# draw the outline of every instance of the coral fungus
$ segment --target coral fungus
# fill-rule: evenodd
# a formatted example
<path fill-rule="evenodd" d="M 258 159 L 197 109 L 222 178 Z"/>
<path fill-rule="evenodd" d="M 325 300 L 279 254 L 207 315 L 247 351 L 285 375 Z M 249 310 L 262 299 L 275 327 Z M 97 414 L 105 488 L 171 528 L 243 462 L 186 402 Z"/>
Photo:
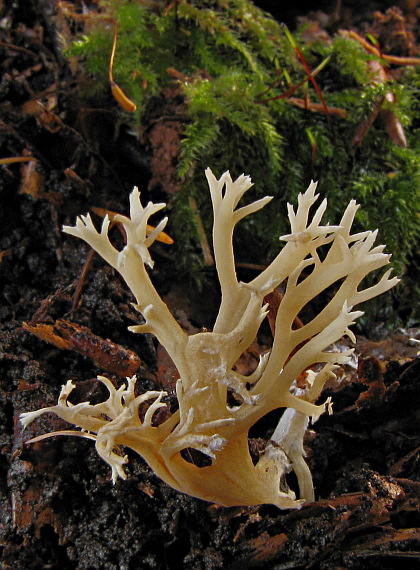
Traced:
<path fill-rule="evenodd" d="M 384 246 L 374 246 L 377 232 L 349 233 L 358 207 L 352 200 L 338 225 L 320 225 L 326 206 L 325 199 L 313 213 L 312 208 L 317 199 L 315 182 L 299 197 L 296 211 L 289 205 L 290 234 L 280 237 L 286 243 L 272 263 L 249 283 L 237 280 L 232 239 L 235 225 L 244 217 L 262 208 L 271 199 L 267 197 L 238 208 L 239 201 L 252 184 L 250 178 L 243 175 L 233 182 L 227 171 L 218 180 L 208 168 L 206 172 L 214 211 L 213 240 L 215 261 L 222 294 L 220 306 L 213 330 L 189 335 L 182 329 L 154 288 L 145 266 L 154 267 L 149 248 L 166 224 L 165 218 L 151 234 L 146 230 L 149 217 L 165 205 L 150 203 L 143 208 L 137 188 L 130 196 L 130 217 L 115 217 L 125 228 L 127 243 L 119 252 L 108 239 L 109 220 L 105 218 L 100 233 L 96 230 L 89 215 L 79 218 L 75 227 L 65 227 L 64 231 L 85 241 L 120 273 L 136 298 L 136 307 L 145 319 L 145 323 L 131 328 L 134 333 L 153 333 L 168 352 L 180 373 L 176 388 L 179 409 L 161 424 L 154 425 L 154 413 L 165 404 L 162 391 L 151 391 L 135 396 L 135 377 L 117 389 L 107 378 L 99 377 L 109 390 L 108 400 L 94 406 L 87 402 L 72 405 L 67 399 L 74 386 L 70 380 L 62 389 L 57 405 L 21 415 L 25 427 L 44 412 L 52 412 L 83 430 L 77 434 L 93 439 L 99 454 L 111 467 L 113 480 L 126 477 L 123 467 L 128 458 L 117 453 L 117 446 L 129 447 L 141 455 L 161 479 L 179 491 L 226 506 L 271 503 L 281 508 L 297 508 L 305 501 L 314 501 L 312 478 L 304 458 L 303 439 L 309 420 L 315 421 L 330 405 L 329 401 L 316 405 L 325 381 L 334 375 L 335 368 L 349 359 L 352 350 L 338 353 L 328 348 L 344 335 L 354 336 L 349 327 L 362 313 L 352 307 L 391 288 L 399 281 L 387 271 L 376 284 L 364 289 L 358 287 L 367 274 L 389 263 L 389 255 L 383 253 Z M 234 369 L 235 362 L 254 340 L 267 313 L 264 297 L 281 284 L 285 292 L 277 313 L 274 340 L 270 352 L 262 355 L 258 366 L 251 376 L 243 376 Z M 249 429 L 263 416 L 277 408 L 286 408 L 273 435 L 255 464 L 247 446 Z M 294 320 L 309 301 L 334 284 L 337 291 L 320 312 L 300 328 L 293 328 Z M 183 451 L 192 448 L 208 456 L 209 460 L 202 468 L 186 460 Z M 291 470 L 295 472 L 299 485 L 299 500 L 288 487 L 284 476 Z M 296 385 L 297 376 L 306 371 L 308 388 L 302 389 Z M 147 411 L 139 415 L 139 407 L 146 402 Z M 235 404 L 228 395 L 236 393 Z"/>

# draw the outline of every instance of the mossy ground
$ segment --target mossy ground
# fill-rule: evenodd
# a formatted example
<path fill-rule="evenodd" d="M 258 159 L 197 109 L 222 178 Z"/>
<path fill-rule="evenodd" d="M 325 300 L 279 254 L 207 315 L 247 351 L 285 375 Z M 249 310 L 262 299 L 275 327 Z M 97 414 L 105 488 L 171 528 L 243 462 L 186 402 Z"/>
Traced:
<path fill-rule="evenodd" d="M 386 48 L 401 59 L 418 54 L 414 35 L 397 8 L 365 25 L 367 47 L 336 24 L 322 29 L 318 21 L 302 19 L 291 40 L 287 29 L 247 0 L 211 1 L 199 6 L 189 2 L 176 2 L 170 5 L 114 0 L 104 4 L 108 9 L 96 19 L 90 31 L 68 49 L 68 55 L 81 58 L 83 69 L 91 75 L 82 92 L 89 104 L 97 106 L 104 90 L 109 92 L 108 70 L 114 25 L 118 30 L 118 43 L 114 77 L 137 105 L 137 112 L 123 116 L 135 134 L 154 153 L 159 150 L 149 136 L 157 129 L 156 119 L 177 134 L 177 150 L 162 158 L 172 178 L 153 177 L 148 186 L 151 193 L 173 194 L 170 227 L 175 236 L 179 265 L 199 287 L 203 285 L 205 260 L 198 245 L 204 246 L 196 214 L 209 238 L 211 227 L 211 208 L 203 172 L 208 165 L 219 175 L 229 169 L 234 177 L 244 173 L 253 176 L 255 196 L 274 195 L 275 199 L 269 207 L 241 225 L 235 238 L 240 261 L 264 264 L 279 250 L 278 236 L 287 233 L 286 202 L 293 202 L 313 178 L 319 181 L 319 192 L 329 200 L 328 218 L 334 223 L 352 197 L 363 205 L 357 217 L 357 230 L 380 228 L 380 239 L 393 253 L 394 268 L 417 290 L 417 284 L 410 279 L 410 263 L 417 267 L 416 248 L 420 227 L 417 213 L 420 187 L 418 104 L 420 66 L 385 60 Z M 387 301 L 371 302 L 367 309 L 372 320 L 396 325 L 399 310 L 412 324 L 419 316 L 400 288 L 387 296 Z M 155 115 L 164 99 L 165 112 Z M 404 33 L 405 42 L 395 40 Z M 318 70 L 315 78 L 307 74 Z"/>

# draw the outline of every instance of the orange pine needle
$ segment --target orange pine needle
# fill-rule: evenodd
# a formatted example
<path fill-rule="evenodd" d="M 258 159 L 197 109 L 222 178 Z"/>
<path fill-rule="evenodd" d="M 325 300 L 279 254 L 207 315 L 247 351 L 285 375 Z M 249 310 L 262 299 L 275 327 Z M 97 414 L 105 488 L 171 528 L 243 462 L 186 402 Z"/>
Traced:
<path fill-rule="evenodd" d="M 98 215 L 104 218 L 107 214 L 112 222 L 117 213 L 107 209 L 96 207 L 92 207 L 91 210 Z M 169 235 L 164 232 L 161 232 L 156 239 L 161 242 L 169 245 L 174 243 L 174 241 Z M 155 228 L 151 225 L 147 225 L 147 234 L 150 234 Z"/>
<path fill-rule="evenodd" d="M 135 103 L 127 97 L 120 87 L 116 84 L 113 78 L 113 67 L 116 48 L 117 38 L 117 27 L 115 24 L 114 31 L 113 44 L 110 58 L 109 69 L 109 79 L 111 87 L 111 91 L 114 97 L 121 107 L 127 111 L 132 112 L 136 111 L 137 107 Z"/>

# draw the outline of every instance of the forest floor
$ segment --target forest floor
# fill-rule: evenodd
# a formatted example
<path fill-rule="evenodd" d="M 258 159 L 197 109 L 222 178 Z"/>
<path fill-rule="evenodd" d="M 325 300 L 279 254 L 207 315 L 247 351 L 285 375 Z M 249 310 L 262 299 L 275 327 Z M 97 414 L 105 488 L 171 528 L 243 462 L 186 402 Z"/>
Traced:
<path fill-rule="evenodd" d="M 420 361 L 417 357 L 420 329 L 402 330 L 373 339 L 358 337 L 355 355 L 338 383 L 328 387 L 322 398 L 333 395 L 334 415 L 321 417 L 308 434 L 306 445 L 318 500 L 295 511 L 281 511 L 272 505 L 224 508 L 178 493 L 160 481 L 139 456 L 129 452 L 128 479 L 112 485 L 108 466 L 97 456 L 92 442 L 77 438 L 53 438 L 30 445 L 24 443 L 29 437 L 66 428 L 66 423 L 48 414 L 24 432 L 19 422 L 20 413 L 56 403 L 60 385 L 70 378 L 76 382 L 75 401 L 101 402 L 105 395 L 95 376 L 104 372 L 117 381 L 136 372 L 142 390 L 163 388 L 173 395 L 176 372 L 164 350 L 145 334 L 141 342 L 126 329 L 139 321 L 129 292 L 114 271 L 76 239 L 64 239 L 60 227 L 93 206 L 123 213 L 129 192 L 135 183 L 153 198 L 151 180 L 169 188 L 172 174 L 161 168 L 175 152 L 179 133 L 150 128 L 148 144 L 140 144 L 122 121 L 110 98 L 108 107 L 86 108 L 80 100 L 77 70 L 60 53 L 59 33 L 70 36 L 80 30 L 67 28 L 65 10 L 81 11 L 82 3 L 41 0 L 0 0 L 0 158 L 21 157 L 20 161 L 3 164 L 0 179 L 0 324 L 0 567 L 6 570 L 76 569 L 81 570 L 192 569 L 196 570 L 257 568 L 284 569 L 420 569 Z M 155 285 L 185 329 L 192 332 L 211 326 L 217 303 L 217 288 L 213 274 L 209 274 L 210 292 L 205 303 L 178 271 L 169 246 L 156 244 Z M 381 3 L 333 3 L 335 24 L 362 30 Z M 400 6 L 411 27 L 419 29 L 419 2 L 407 2 Z M 245 369 L 269 340 L 260 337 L 241 363 Z M 269 417 L 250 435 L 251 441 L 270 433 L 275 418 Z M 289 23 L 296 14 L 291 12 L 283 16 Z"/>

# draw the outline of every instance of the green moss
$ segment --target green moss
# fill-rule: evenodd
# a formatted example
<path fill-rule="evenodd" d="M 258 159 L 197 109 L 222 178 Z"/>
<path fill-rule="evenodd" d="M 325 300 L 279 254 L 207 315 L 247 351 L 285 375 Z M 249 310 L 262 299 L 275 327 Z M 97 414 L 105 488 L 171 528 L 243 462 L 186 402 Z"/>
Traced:
<path fill-rule="evenodd" d="M 420 229 L 418 206 L 420 183 L 418 121 L 419 104 L 420 74 L 418 68 L 403 69 L 396 80 L 383 84 L 369 82 L 368 60 L 373 58 L 354 40 L 338 35 L 329 42 L 304 43 L 298 30 L 295 36 L 312 70 L 327 57 L 331 58 L 316 78 L 328 106 L 341 108 L 346 117 L 302 109 L 278 97 L 290 88 L 289 80 L 295 85 L 307 78 L 304 68 L 289 43 L 280 25 L 248 0 L 208 0 L 198 5 L 187 1 L 174 4 L 169 11 L 159 2 L 113 0 L 103 5 L 118 24 L 118 44 L 114 70 L 115 80 L 137 104 L 139 110 L 128 118 L 136 128 L 147 127 L 148 108 L 156 97 L 176 82 L 166 69 L 175 69 L 186 77 L 178 86 L 185 103 L 182 119 L 185 128 L 179 151 L 177 173 L 183 185 L 173 204 L 173 230 L 183 263 L 198 280 L 202 264 L 195 245 L 197 237 L 189 211 L 188 198 L 193 196 L 201 212 L 206 229 L 211 212 L 203 169 L 209 165 L 217 175 L 229 168 L 233 176 L 249 173 L 255 182 L 254 195 L 276 195 L 275 203 L 239 228 L 240 246 L 252 261 L 263 263 L 279 249 L 278 236 L 288 232 L 285 201 L 295 202 L 297 193 L 305 189 L 311 178 L 319 179 L 319 191 L 329 199 L 328 217 L 334 223 L 350 199 L 355 198 L 362 206 L 357 219 L 359 229 L 380 227 L 380 243 L 386 243 L 399 273 L 403 274 L 413 256 Z M 76 41 L 69 53 L 81 57 L 97 88 L 107 85 L 113 26 L 102 21 L 89 35 Z M 360 138 L 358 147 L 353 144 L 354 135 L 378 107 L 378 100 L 402 123 L 409 146 L 404 149 L 391 140 L 383 120 L 379 116 Z M 307 90 L 311 102 L 320 103 L 312 85 L 308 81 Z M 396 101 L 387 103 L 384 98 L 391 90 Z M 301 88 L 292 96 L 303 98 Z M 252 236 L 247 247 L 246 235 Z"/>

